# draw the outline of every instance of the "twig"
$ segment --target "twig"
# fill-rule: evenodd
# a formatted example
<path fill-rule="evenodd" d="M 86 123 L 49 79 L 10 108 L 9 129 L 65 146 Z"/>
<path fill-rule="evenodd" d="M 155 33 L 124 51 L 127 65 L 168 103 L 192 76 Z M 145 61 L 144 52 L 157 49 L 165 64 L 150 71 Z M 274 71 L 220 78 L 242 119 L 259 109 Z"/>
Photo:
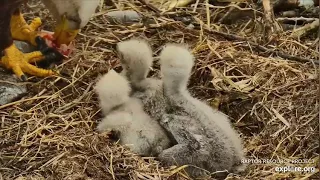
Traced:
<path fill-rule="evenodd" d="M 101 12 L 103 10 L 104 6 L 104 0 L 100 0 L 99 5 L 99 12 Z"/>
<path fill-rule="evenodd" d="M 271 7 L 270 0 L 263 0 L 263 5 L 266 21 L 267 19 L 267 22 L 271 23 L 272 21 L 272 11 Z"/>
<path fill-rule="evenodd" d="M 271 54 L 275 54 L 282 58 L 296 61 L 301 62 L 311 62 L 316 64 L 320 64 L 318 60 L 310 59 L 302 57 L 291 55 L 275 50 L 270 49 L 258 44 L 248 40 L 247 38 L 239 36 L 233 34 L 229 34 L 217 31 L 216 30 L 212 30 L 209 28 L 204 24 L 204 30 L 210 33 L 213 33 L 221 36 L 229 40 L 234 40 L 245 41 L 251 45 L 251 46 L 255 47 L 259 50 L 267 53 L 265 56 L 267 57 L 267 54 L 269 55 Z"/>
<path fill-rule="evenodd" d="M 293 17 L 291 18 L 287 17 L 283 17 L 281 18 L 277 18 L 276 20 L 281 22 L 286 21 L 301 21 L 312 22 L 318 19 L 316 18 L 312 18 L 298 17 Z"/>
<path fill-rule="evenodd" d="M 290 55 L 286 53 L 281 52 L 277 50 L 274 50 L 270 49 L 258 44 L 251 41 L 247 40 L 247 38 L 244 38 L 236 35 L 228 34 L 216 31 L 212 32 L 219 35 L 220 35 L 226 38 L 226 39 L 235 40 L 240 40 L 248 42 L 250 45 L 255 47 L 259 50 L 263 52 L 265 52 L 269 54 L 275 54 L 282 58 L 286 59 L 291 60 L 302 62 L 311 62 L 317 64 L 319 64 L 319 62 L 318 60 L 310 59 L 298 56 L 292 55 Z"/>
<path fill-rule="evenodd" d="M 291 17 L 295 17 L 299 15 L 299 12 L 293 11 L 295 10 L 291 10 L 289 11 L 284 11 L 280 13 L 281 16 L 290 18 Z"/>
<path fill-rule="evenodd" d="M 272 36 L 274 32 L 278 32 L 280 31 L 280 27 L 274 19 L 274 15 L 273 10 L 271 5 L 270 0 L 263 0 L 263 5 L 265 16 L 264 14 L 266 23 L 265 26 L 265 40 L 268 40 Z"/>
<path fill-rule="evenodd" d="M 207 26 L 210 27 L 210 18 L 211 20 L 210 13 L 209 4 L 209 0 L 206 0 L 206 10 L 207 22 Z"/>
<path fill-rule="evenodd" d="M 230 14 L 235 8 L 234 5 L 233 7 L 229 7 L 231 8 L 227 11 L 227 14 L 226 12 L 224 16 L 223 14 L 223 16 L 218 22 L 218 23 L 222 23 L 223 22 L 225 18 L 227 18 Z"/>
<path fill-rule="evenodd" d="M 54 113 L 61 114 L 77 105 L 79 103 L 80 103 L 83 98 L 88 95 L 89 92 L 93 84 L 93 82 L 91 82 L 87 87 L 85 91 L 83 92 L 82 96 L 81 96 L 73 101 L 69 103 L 64 105 L 64 106 L 57 108 L 54 112 Z"/>
<path fill-rule="evenodd" d="M 30 4 L 27 2 L 25 3 L 26 7 L 30 9 L 37 8 L 41 3 L 41 1 L 40 1 L 35 4 Z"/>
<path fill-rule="evenodd" d="M 319 41 L 320 35 L 320 26 L 318 26 L 318 59 L 320 62 L 320 39 Z M 318 73 L 317 71 L 318 77 L 318 82 L 320 85 L 320 63 L 318 66 Z M 320 124 L 320 115 L 319 113 L 318 121 L 319 121 L 318 123 Z M 320 126 L 318 128 L 319 136 L 320 137 Z M 318 88 L 318 94 L 320 94 L 320 88 Z M 320 167 L 320 160 L 318 163 L 318 167 Z M 320 105 L 318 108 L 319 111 L 317 112 L 320 112 Z M 320 19 L 320 14 L 319 12 L 318 18 Z M 320 138 L 319 139 L 318 143 L 319 142 L 320 144 Z M 318 101 L 319 102 L 320 102 L 319 98 Z M 318 4 L 319 6 L 319 1 Z"/>
<path fill-rule="evenodd" d="M 217 6 L 209 4 L 208 6 L 211 8 L 216 9 L 226 9 L 230 7 L 233 7 L 239 10 L 244 11 L 250 11 L 250 10 L 254 12 L 258 15 L 260 16 L 261 15 L 262 17 L 263 13 L 253 8 L 243 8 L 239 6 L 236 4 L 230 4 L 226 6 Z"/>
<path fill-rule="evenodd" d="M 197 8 L 199 4 L 199 0 L 196 0 L 194 7 L 192 12 L 196 12 Z"/>
<path fill-rule="evenodd" d="M 311 23 L 305 25 L 305 26 L 298 28 L 292 32 L 291 37 L 293 37 L 298 38 L 307 33 L 307 32 L 316 28 L 319 27 L 319 19 L 317 19 Z"/>
<path fill-rule="evenodd" d="M 149 9 L 153 11 L 157 14 L 160 15 L 158 14 L 162 13 L 162 11 L 153 5 L 149 3 L 148 3 L 144 0 L 138 0 L 140 3 L 144 5 Z"/>
<path fill-rule="evenodd" d="M 250 45 L 254 46 L 259 50 L 263 52 L 265 52 L 269 54 L 275 54 L 282 58 L 286 59 L 291 60 L 302 62 L 311 62 L 317 64 L 319 64 L 319 62 L 318 60 L 310 59 L 298 56 L 292 55 L 290 55 L 286 53 L 281 52 L 277 50 L 273 50 L 265 47 L 263 46 L 250 41 L 246 40 Z M 234 35 L 232 38 L 236 37 L 236 40 L 239 36 Z M 224 35 L 229 35 L 224 33 Z M 216 32 L 217 34 L 220 32 Z"/>

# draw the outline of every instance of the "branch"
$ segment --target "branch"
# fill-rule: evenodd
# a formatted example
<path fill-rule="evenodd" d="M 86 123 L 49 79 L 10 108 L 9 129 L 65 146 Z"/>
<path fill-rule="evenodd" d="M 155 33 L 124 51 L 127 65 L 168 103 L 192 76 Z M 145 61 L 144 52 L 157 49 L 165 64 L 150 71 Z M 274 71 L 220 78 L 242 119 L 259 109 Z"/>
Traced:
<path fill-rule="evenodd" d="M 162 11 L 153 5 L 149 3 L 148 3 L 144 0 L 138 0 L 140 3 L 146 6 L 147 6 L 147 8 L 153 11 L 157 14 L 158 14 L 162 13 Z"/>
<path fill-rule="evenodd" d="M 288 17 L 282 17 L 280 18 L 276 18 L 276 20 L 280 22 L 293 21 L 299 21 L 312 22 L 316 20 L 317 20 L 317 18 L 313 18 L 299 17 L 290 17 L 292 18 Z"/>
<path fill-rule="evenodd" d="M 259 50 L 268 54 L 275 54 L 282 58 L 296 61 L 301 62 L 309 62 L 317 64 L 319 64 L 319 60 L 310 59 L 293 55 L 291 55 L 275 50 L 270 49 L 258 44 L 248 40 L 248 39 L 243 37 L 232 34 L 230 34 L 219 32 L 214 30 L 210 30 L 206 28 L 205 30 L 212 33 L 219 35 L 227 39 L 232 40 L 246 41 L 247 42 L 252 46 L 257 48 Z M 266 54 L 265 57 L 267 57 Z"/>
<path fill-rule="evenodd" d="M 310 62 L 316 64 L 320 64 L 319 62 L 320 60 L 318 60 L 310 59 L 293 55 L 291 55 L 275 50 L 269 49 L 263 46 L 253 42 L 244 37 L 238 36 L 233 34 L 229 34 L 225 33 L 210 29 L 209 27 L 200 20 L 196 18 L 194 19 L 197 20 L 199 24 L 199 27 L 197 27 L 198 31 L 200 28 L 199 28 L 202 24 L 203 26 L 203 28 L 207 33 L 216 34 L 225 38 L 225 39 L 232 40 L 245 41 L 260 51 L 266 53 L 265 57 L 268 57 L 267 54 L 269 55 L 271 54 L 275 54 L 282 58 L 295 61 L 302 62 Z"/>
<path fill-rule="evenodd" d="M 274 33 L 277 33 L 281 31 L 281 27 L 279 25 L 275 20 L 274 18 L 274 14 L 273 9 L 271 5 L 270 0 L 263 0 L 264 15 L 265 19 L 265 35 L 264 39 L 267 40 L 273 39 L 272 38 Z"/>
<path fill-rule="evenodd" d="M 299 38 L 300 37 L 305 34 L 311 30 L 312 30 L 319 27 L 319 19 L 317 19 L 311 23 L 307 24 L 304 26 L 296 29 L 292 32 L 291 37 Z"/>

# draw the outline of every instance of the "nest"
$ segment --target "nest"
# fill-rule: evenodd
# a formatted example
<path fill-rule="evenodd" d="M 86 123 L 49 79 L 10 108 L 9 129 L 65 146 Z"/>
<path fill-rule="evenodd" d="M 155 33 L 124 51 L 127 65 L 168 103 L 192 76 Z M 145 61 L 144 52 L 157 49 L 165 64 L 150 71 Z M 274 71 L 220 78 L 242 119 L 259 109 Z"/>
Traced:
<path fill-rule="evenodd" d="M 0 179 L 95 179 L 187 179 L 182 167 L 164 167 L 154 158 L 140 157 L 130 152 L 127 148 L 109 140 L 107 134 L 98 134 L 95 130 L 97 124 L 102 118 L 96 95 L 93 91 L 93 87 L 98 77 L 112 69 L 121 69 L 114 48 L 117 42 L 134 37 L 140 37 L 148 39 L 157 55 L 166 42 L 188 43 L 196 58 L 196 62 L 190 82 L 189 89 L 195 96 L 227 114 L 243 139 L 247 158 L 257 160 L 250 163 L 246 171 L 239 175 L 229 175 L 228 179 L 300 179 L 319 178 L 317 171 L 303 172 L 296 171 L 286 172 L 277 172 L 275 167 L 317 167 L 319 143 L 319 84 L 317 80 L 319 72 L 313 63 L 285 60 L 278 56 L 261 51 L 242 39 L 227 40 L 231 34 L 245 36 L 250 40 L 258 42 L 262 34 L 256 22 L 238 21 L 230 25 L 219 25 L 220 31 L 214 31 L 209 28 L 217 26 L 207 20 L 206 6 L 200 3 L 196 8 L 179 8 L 167 16 L 157 16 L 155 12 L 137 2 L 124 2 L 111 6 L 102 5 L 97 13 L 79 35 L 76 41 L 77 48 L 74 55 L 56 68 L 64 71 L 69 77 L 37 78 L 31 77 L 27 85 L 30 93 L 22 99 L 0 107 L 1 120 L 0 125 Z M 314 39 L 307 38 L 296 41 L 284 33 L 277 40 L 277 49 L 284 53 L 309 59 L 318 59 L 315 46 L 311 45 Z M 133 9 L 150 20 L 126 26 L 110 24 L 105 15 L 109 10 Z M 27 19 L 39 16 L 46 22 L 44 27 L 47 31 L 54 22 L 48 12 L 41 5 L 31 11 L 25 10 Z M 193 28 L 182 22 L 178 17 L 192 18 L 196 23 Z M 159 66 L 156 62 L 152 73 L 157 74 Z M 194 9 L 196 13 L 190 14 L 185 12 Z M 228 32 L 223 34 L 218 32 Z"/>

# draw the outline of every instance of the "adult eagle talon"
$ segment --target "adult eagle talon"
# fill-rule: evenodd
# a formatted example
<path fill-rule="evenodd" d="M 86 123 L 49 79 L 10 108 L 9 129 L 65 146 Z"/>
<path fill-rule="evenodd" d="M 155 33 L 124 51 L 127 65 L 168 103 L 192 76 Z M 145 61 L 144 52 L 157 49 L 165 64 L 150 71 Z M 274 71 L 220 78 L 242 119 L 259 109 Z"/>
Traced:
<path fill-rule="evenodd" d="M 27 41 L 31 43 L 32 45 L 36 45 L 35 39 L 39 34 L 36 30 L 40 27 L 42 23 L 40 18 L 34 18 L 30 24 L 29 23 L 28 25 L 23 16 L 19 11 L 17 14 L 13 14 L 11 18 L 10 25 L 11 23 L 11 32 L 13 39 L 19 40 L 22 41 Z"/>
<path fill-rule="evenodd" d="M 37 51 L 29 53 L 22 53 L 13 43 L 12 45 L 4 50 L 4 55 L 1 59 L 1 64 L 8 69 L 10 69 L 22 80 L 26 80 L 26 77 L 24 73 L 28 73 L 28 74 L 40 77 L 45 77 L 53 75 L 57 75 L 57 73 L 51 70 L 42 69 L 37 67 L 30 64 L 29 63 L 40 61 L 44 59 L 46 57 L 39 51 Z"/>

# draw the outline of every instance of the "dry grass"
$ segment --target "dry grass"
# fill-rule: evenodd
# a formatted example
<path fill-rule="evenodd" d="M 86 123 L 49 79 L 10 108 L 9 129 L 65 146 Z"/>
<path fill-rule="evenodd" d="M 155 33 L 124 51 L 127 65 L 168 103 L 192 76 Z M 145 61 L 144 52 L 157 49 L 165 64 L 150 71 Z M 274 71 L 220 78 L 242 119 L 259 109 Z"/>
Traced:
<path fill-rule="evenodd" d="M 111 69 L 119 67 L 119 62 L 113 49 L 117 42 L 133 37 L 147 38 L 157 53 L 166 42 L 188 43 L 192 48 L 197 61 L 190 83 L 190 89 L 196 96 L 213 104 L 220 103 L 220 109 L 230 116 L 233 123 L 244 139 L 247 158 L 288 160 L 284 163 L 250 164 L 246 172 L 239 176 L 230 177 L 230 179 L 318 179 L 320 174 L 296 172 L 276 173 L 275 166 L 315 167 L 319 161 L 319 121 L 319 84 L 317 80 L 318 70 L 312 63 L 302 63 L 284 60 L 280 58 L 259 56 L 259 52 L 244 41 L 228 41 L 215 34 L 204 30 L 218 27 L 213 22 L 207 21 L 207 16 L 214 17 L 216 12 L 227 12 L 228 8 L 219 9 L 208 14 L 205 5 L 200 2 L 196 8 L 188 8 L 189 12 L 195 9 L 197 22 L 204 22 L 204 25 L 190 31 L 184 24 L 169 17 L 157 17 L 149 10 L 141 7 L 138 2 L 117 4 L 118 8 L 125 9 L 133 8 L 156 22 L 147 26 L 141 23 L 130 26 L 112 25 L 108 23 L 104 14 L 108 10 L 105 6 L 81 32 L 77 39 L 77 49 L 73 56 L 58 67 L 68 73 L 71 77 L 59 77 L 40 79 L 32 77 L 28 83 L 29 93 L 25 98 L 5 106 L 0 106 L 1 119 L 0 124 L 0 179 L 105 179 L 169 179 L 183 179 L 183 172 L 167 167 L 163 167 L 153 158 L 143 158 L 136 156 L 126 149 L 109 141 L 106 135 L 95 132 L 96 123 L 102 118 L 96 96 L 92 89 L 97 77 Z M 317 46 L 312 39 L 303 39 L 299 42 L 290 38 L 285 33 L 273 43 L 278 44 L 277 48 L 289 54 L 318 60 Z M 263 36 L 259 30 L 259 19 L 251 22 L 236 22 L 229 26 L 223 25 L 219 26 L 221 31 L 246 36 L 256 42 Z M 53 22 L 47 11 L 40 5 L 40 10 L 25 14 L 28 19 L 40 15 L 49 28 Z M 296 159 L 306 159 L 312 162 L 307 164 L 296 164 L 291 161 Z M 176 13 L 183 12 L 187 9 L 178 9 Z M 157 64 L 153 73 L 157 72 Z"/>

